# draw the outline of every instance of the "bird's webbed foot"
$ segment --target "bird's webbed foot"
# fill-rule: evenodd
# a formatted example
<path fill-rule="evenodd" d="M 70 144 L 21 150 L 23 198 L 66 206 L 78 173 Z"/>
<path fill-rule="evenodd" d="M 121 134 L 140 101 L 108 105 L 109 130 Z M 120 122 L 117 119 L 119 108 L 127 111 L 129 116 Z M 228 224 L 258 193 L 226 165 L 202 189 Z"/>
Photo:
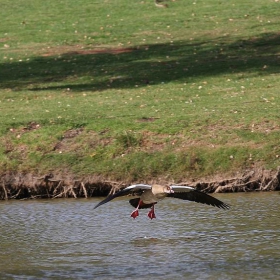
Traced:
<path fill-rule="evenodd" d="M 154 210 L 154 204 L 148 214 L 148 216 L 151 220 L 155 218 L 156 218 Z"/>
<path fill-rule="evenodd" d="M 131 213 L 131 217 L 135 218 L 134 219 L 139 216 L 139 212 L 137 208 L 136 210 L 135 210 Z"/>

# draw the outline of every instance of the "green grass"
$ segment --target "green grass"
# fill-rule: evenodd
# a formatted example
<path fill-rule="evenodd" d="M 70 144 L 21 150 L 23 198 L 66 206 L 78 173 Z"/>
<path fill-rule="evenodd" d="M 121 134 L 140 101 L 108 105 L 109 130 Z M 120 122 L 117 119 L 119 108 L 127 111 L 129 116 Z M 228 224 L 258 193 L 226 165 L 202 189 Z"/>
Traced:
<path fill-rule="evenodd" d="M 186 178 L 228 173 L 257 166 L 273 169 L 280 165 L 280 104 L 279 100 L 280 74 L 280 63 L 279 2 L 270 0 L 242 1 L 170 1 L 168 9 L 157 9 L 151 1 L 93 1 L 86 0 L 82 3 L 70 0 L 66 2 L 29 0 L 13 2 L 4 0 L 0 12 L 1 21 L 0 32 L 0 170 L 40 173 L 52 171 L 73 173 L 79 175 L 101 175 L 109 179 L 138 181 L 161 177 L 179 181 Z"/>

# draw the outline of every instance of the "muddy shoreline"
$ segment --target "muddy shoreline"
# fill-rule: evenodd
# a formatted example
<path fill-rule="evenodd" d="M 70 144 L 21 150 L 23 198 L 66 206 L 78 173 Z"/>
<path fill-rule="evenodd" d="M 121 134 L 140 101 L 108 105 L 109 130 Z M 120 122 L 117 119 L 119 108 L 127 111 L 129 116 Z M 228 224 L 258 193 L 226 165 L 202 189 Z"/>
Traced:
<path fill-rule="evenodd" d="M 78 198 L 82 197 L 86 198 L 98 196 L 105 196 L 112 192 L 114 192 L 131 184 L 140 182 L 118 182 L 111 181 L 99 176 L 89 176 L 81 178 L 76 178 L 68 174 L 57 174 L 51 173 L 38 177 L 31 173 L 5 173 L 0 176 L 1 183 L 0 188 L 0 200 L 18 199 L 59 198 Z M 211 193 L 239 192 L 262 191 L 275 191 L 280 190 L 280 167 L 275 171 L 267 170 L 263 169 L 249 170 L 234 177 L 228 178 L 223 178 L 219 175 L 214 178 L 198 181 L 188 181 L 175 183 L 158 178 L 145 182 L 141 182 L 149 184 L 158 183 L 165 185 L 176 184 L 191 186 L 204 192 Z"/>

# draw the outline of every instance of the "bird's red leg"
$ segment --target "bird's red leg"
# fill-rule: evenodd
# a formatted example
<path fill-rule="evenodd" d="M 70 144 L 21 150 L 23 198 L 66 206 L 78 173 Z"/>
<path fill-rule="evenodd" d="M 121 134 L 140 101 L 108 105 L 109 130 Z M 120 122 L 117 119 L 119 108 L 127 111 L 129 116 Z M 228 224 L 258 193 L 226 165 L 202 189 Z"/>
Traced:
<path fill-rule="evenodd" d="M 153 204 L 150 211 L 149 210 L 148 217 L 152 220 L 154 218 L 156 218 L 154 210 L 154 204 Z"/>
<path fill-rule="evenodd" d="M 138 205 L 136 208 L 131 214 L 131 218 L 132 217 L 135 219 L 138 215 L 139 217 L 139 211 L 138 210 L 140 206 L 142 203 L 142 202 L 140 199 Z"/>

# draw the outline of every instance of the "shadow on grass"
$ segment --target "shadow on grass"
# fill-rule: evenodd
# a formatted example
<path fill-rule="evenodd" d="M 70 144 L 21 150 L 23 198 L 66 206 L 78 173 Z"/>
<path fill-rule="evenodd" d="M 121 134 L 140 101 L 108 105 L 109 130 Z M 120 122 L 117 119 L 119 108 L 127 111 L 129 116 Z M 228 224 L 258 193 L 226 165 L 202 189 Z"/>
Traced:
<path fill-rule="evenodd" d="M 109 88 L 114 89 L 132 88 L 149 84 L 157 84 L 178 81 L 190 81 L 215 75 L 250 72 L 254 74 L 261 75 L 269 73 L 279 73 L 279 55 L 280 33 L 269 33 L 258 37 L 245 40 L 230 41 L 228 37 L 214 39 L 210 41 L 203 41 L 179 42 L 149 45 L 128 49 L 110 49 L 106 50 L 86 49 L 68 49 L 57 51 L 33 58 L 28 61 L 16 62 L 9 62 L 0 64 L 0 88 L 39 90 L 59 90 L 69 88 L 73 91 L 101 91 Z"/>

